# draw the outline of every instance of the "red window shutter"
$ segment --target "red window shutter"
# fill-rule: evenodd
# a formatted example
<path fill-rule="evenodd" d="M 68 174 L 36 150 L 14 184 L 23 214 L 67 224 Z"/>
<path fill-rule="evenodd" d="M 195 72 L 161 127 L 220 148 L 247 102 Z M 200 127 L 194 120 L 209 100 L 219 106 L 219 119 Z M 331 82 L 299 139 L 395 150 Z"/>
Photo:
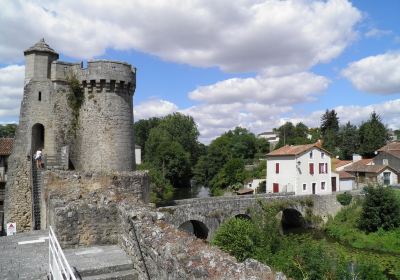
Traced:
<path fill-rule="evenodd" d="M 328 163 L 325 163 L 325 173 L 328 173 Z"/>
<path fill-rule="evenodd" d="M 309 167 L 310 174 L 314 174 L 314 165 L 315 164 L 311 163 L 310 162 Z"/>
<path fill-rule="evenodd" d="M 276 163 L 276 174 L 279 174 L 279 163 Z"/>

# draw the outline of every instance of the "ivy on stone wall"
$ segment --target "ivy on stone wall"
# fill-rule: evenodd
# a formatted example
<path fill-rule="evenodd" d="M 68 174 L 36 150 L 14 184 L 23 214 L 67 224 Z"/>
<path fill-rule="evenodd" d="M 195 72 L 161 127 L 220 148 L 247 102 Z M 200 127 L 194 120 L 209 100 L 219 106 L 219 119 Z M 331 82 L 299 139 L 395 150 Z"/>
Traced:
<path fill-rule="evenodd" d="M 76 131 L 79 125 L 79 117 L 80 109 L 85 99 L 83 90 L 78 79 L 74 76 L 71 76 L 67 78 L 67 82 L 69 86 L 70 90 L 67 97 L 68 105 L 72 111 L 73 118 L 72 121 L 71 126 L 71 130 L 76 136 Z"/>

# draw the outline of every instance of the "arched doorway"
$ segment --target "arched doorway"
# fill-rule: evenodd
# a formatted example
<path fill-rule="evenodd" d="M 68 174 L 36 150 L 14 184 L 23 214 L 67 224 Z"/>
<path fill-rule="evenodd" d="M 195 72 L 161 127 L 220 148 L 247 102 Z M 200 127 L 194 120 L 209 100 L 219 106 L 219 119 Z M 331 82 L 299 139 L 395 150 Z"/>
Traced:
<path fill-rule="evenodd" d="M 185 231 L 194 235 L 198 238 L 203 239 L 207 239 L 209 230 L 205 224 L 199 221 L 195 220 L 191 220 L 185 222 L 179 226 L 179 230 Z"/>
<path fill-rule="evenodd" d="M 282 229 L 284 233 L 288 233 L 295 232 L 300 230 L 300 231 L 306 227 L 306 222 L 304 218 L 301 213 L 298 210 L 290 208 L 282 211 L 282 218 L 281 223 L 282 225 Z"/>
<path fill-rule="evenodd" d="M 234 217 L 236 218 L 248 220 L 251 220 L 251 217 L 249 215 L 245 214 L 239 214 Z"/>
<path fill-rule="evenodd" d="M 33 155 L 38 149 L 43 149 L 45 144 L 45 129 L 43 125 L 39 123 L 36 123 L 32 128 L 31 151 Z"/>

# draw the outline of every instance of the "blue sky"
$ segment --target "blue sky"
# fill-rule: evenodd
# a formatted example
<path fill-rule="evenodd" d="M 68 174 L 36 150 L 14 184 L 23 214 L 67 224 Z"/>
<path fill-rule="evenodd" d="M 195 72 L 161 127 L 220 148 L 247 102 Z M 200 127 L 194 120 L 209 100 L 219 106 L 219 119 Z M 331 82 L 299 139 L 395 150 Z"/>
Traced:
<path fill-rule="evenodd" d="M 135 120 L 168 114 L 177 111 L 193 116 L 198 125 L 202 141 L 206 143 L 227 130 L 239 125 L 258 133 L 277 127 L 286 121 L 301 121 L 310 126 L 318 126 L 322 112 L 327 109 L 336 109 L 341 122 L 350 121 L 357 124 L 366 119 L 373 110 L 377 111 L 390 128 L 400 128 L 400 0 L 365 1 L 331 0 L 324 1 L 296 0 L 216 1 L 147 1 L 143 0 L 103 1 L 74 0 L 66 1 L 0 1 L 0 69 L 0 123 L 18 122 L 19 106 L 23 91 L 23 51 L 43 37 L 60 55 L 60 60 L 71 61 L 94 59 L 123 60 L 138 68 L 137 87 L 134 98 Z"/>

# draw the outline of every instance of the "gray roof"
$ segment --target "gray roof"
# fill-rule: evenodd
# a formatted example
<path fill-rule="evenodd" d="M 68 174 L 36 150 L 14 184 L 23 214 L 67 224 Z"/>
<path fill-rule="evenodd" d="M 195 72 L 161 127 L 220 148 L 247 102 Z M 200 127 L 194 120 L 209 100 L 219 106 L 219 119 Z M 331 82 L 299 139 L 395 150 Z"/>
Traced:
<path fill-rule="evenodd" d="M 24 55 L 31 54 L 29 53 L 36 52 L 42 52 L 54 54 L 58 56 L 58 53 L 53 49 L 45 42 L 44 38 L 41 39 L 41 40 L 31 47 L 24 51 Z"/>

